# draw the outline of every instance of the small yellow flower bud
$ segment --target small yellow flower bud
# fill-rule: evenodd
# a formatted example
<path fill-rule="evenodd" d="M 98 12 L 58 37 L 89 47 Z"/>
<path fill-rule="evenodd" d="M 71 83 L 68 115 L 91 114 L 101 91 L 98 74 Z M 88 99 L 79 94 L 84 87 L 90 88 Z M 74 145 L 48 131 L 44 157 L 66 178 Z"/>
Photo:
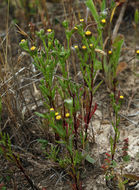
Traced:
<path fill-rule="evenodd" d="M 78 30 L 78 29 L 75 25 L 74 30 Z"/>
<path fill-rule="evenodd" d="M 50 33 L 53 31 L 51 29 L 47 29 L 47 32 Z"/>
<path fill-rule="evenodd" d="M 25 39 L 22 39 L 21 42 L 24 43 L 25 41 Z"/>
<path fill-rule="evenodd" d="M 76 45 L 73 47 L 76 49 L 78 49 L 78 46 Z"/>
<path fill-rule="evenodd" d="M 61 115 L 57 115 L 59 116 L 56 116 L 56 120 L 60 120 L 61 119 Z"/>
<path fill-rule="evenodd" d="M 33 51 L 37 48 L 34 46 L 33 46 L 29 49 L 32 51 Z"/>
<path fill-rule="evenodd" d="M 65 116 L 67 118 L 71 115 L 68 113 L 66 113 Z"/>
<path fill-rule="evenodd" d="M 86 37 L 87 36 L 89 36 L 93 33 L 92 32 L 88 30 L 88 31 L 85 32 Z"/>
<path fill-rule="evenodd" d="M 102 19 L 101 22 L 101 23 L 105 24 L 106 23 L 106 19 Z"/>
<path fill-rule="evenodd" d="M 58 111 L 57 113 L 56 111 L 55 116 L 59 115 Z"/>
<path fill-rule="evenodd" d="M 93 44 L 90 44 L 89 47 L 93 47 Z"/>
<path fill-rule="evenodd" d="M 139 50 L 136 50 L 136 54 L 139 55 Z"/>
<path fill-rule="evenodd" d="M 120 99 L 124 99 L 124 95 L 123 97 L 121 94 Z"/>
<path fill-rule="evenodd" d="M 110 51 L 109 49 L 108 54 L 111 55 L 112 53 L 111 49 Z"/>
<path fill-rule="evenodd" d="M 84 19 L 80 19 L 80 22 L 84 22 Z"/>
<path fill-rule="evenodd" d="M 48 45 L 51 46 L 51 42 L 48 42 Z"/>
<path fill-rule="evenodd" d="M 86 48 L 85 44 L 84 46 L 83 44 L 82 49 L 85 50 Z"/>
<path fill-rule="evenodd" d="M 54 111 L 54 108 L 50 108 L 50 111 Z"/>

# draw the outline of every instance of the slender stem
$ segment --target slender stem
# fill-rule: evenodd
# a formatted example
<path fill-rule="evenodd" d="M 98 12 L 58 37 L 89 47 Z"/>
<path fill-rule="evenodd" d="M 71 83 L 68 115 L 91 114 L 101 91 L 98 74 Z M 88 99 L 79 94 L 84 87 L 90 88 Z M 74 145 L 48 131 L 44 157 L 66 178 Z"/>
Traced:
<path fill-rule="evenodd" d="M 91 107 L 92 107 L 93 95 L 92 91 L 91 90 L 90 95 L 91 97 L 89 105 L 89 111 L 87 117 L 87 121 L 85 125 L 85 142 L 87 139 L 87 134 L 88 126 L 90 121 Z"/>
<path fill-rule="evenodd" d="M 78 147 L 78 140 L 77 127 L 77 122 L 76 115 L 76 111 L 74 110 L 73 116 L 74 120 L 74 124 L 75 138 L 75 148 L 77 151 Z M 75 96 L 73 96 L 73 107 L 75 110 L 76 105 L 75 107 Z"/>
<path fill-rule="evenodd" d="M 92 60 L 91 69 L 91 85 L 90 98 L 89 106 L 89 110 L 87 114 L 87 120 L 85 126 L 85 142 L 87 139 L 87 132 L 89 123 L 91 118 L 90 119 L 91 110 L 93 99 L 93 84 L 94 86 L 93 82 L 94 84 L 93 73 L 93 62 Z"/>
<path fill-rule="evenodd" d="M 18 167 L 24 175 L 30 185 L 33 190 L 39 190 L 38 186 L 37 188 L 36 185 L 34 185 L 32 180 L 31 179 L 26 173 L 20 162 L 15 154 L 12 154 L 15 160 Z"/>
<path fill-rule="evenodd" d="M 116 148 L 117 140 L 118 130 L 118 126 L 117 122 L 118 118 L 118 114 L 116 112 L 115 114 L 115 127 L 116 127 L 115 131 L 114 142 L 113 146 L 112 159 L 113 162 L 114 158 Z"/>

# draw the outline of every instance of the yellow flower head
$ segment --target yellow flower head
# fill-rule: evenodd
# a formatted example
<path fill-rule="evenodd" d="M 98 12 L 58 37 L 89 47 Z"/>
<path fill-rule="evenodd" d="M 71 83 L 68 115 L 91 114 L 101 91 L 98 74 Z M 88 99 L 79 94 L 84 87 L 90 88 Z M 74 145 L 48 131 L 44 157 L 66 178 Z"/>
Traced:
<path fill-rule="evenodd" d="M 112 53 L 111 49 L 110 51 L 109 49 L 108 54 L 111 55 Z"/>
<path fill-rule="evenodd" d="M 136 54 L 139 55 L 139 50 L 136 50 Z"/>
<path fill-rule="evenodd" d="M 78 30 L 78 29 L 75 25 L 74 30 Z"/>
<path fill-rule="evenodd" d="M 56 111 L 55 116 L 58 116 L 60 114 L 57 112 Z"/>
<path fill-rule="evenodd" d="M 56 118 L 56 120 L 60 120 L 61 119 L 61 115 L 57 115 Z"/>
<path fill-rule="evenodd" d="M 24 43 L 25 41 L 25 39 L 22 39 L 21 42 Z"/>
<path fill-rule="evenodd" d="M 29 49 L 32 51 L 33 51 L 37 48 L 34 46 L 33 46 Z"/>
<path fill-rule="evenodd" d="M 84 22 L 84 19 L 80 19 L 80 22 Z"/>
<path fill-rule="evenodd" d="M 120 95 L 120 99 L 124 99 L 124 96 Z"/>
<path fill-rule="evenodd" d="M 51 46 L 51 42 L 49 40 L 48 45 Z"/>
<path fill-rule="evenodd" d="M 78 45 L 75 45 L 74 48 L 77 49 L 78 49 Z"/>
<path fill-rule="evenodd" d="M 105 24 L 106 23 L 106 19 L 102 19 L 101 22 L 101 23 Z"/>
<path fill-rule="evenodd" d="M 93 44 L 90 44 L 89 47 L 93 47 Z"/>
<path fill-rule="evenodd" d="M 50 33 L 53 31 L 51 29 L 47 29 L 47 32 Z"/>
<path fill-rule="evenodd" d="M 93 33 L 91 31 L 87 30 L 85 33 L 86 36 L 89 36 Z"/>
<path fill-rule="evenodd" d="M 50 108 L 50 111 L 54 111 L 54 108 Z"/>
<path fill-rule="evenodd" d="M 82 49 L 85 50 L 86 48 L 85 44 L 84 46 L 83 44 Z"/>
<path fill-rule="evenodd" d="M 65 116 L 67 118 L 71 115 L 68 113 L 66 113 Z"/>

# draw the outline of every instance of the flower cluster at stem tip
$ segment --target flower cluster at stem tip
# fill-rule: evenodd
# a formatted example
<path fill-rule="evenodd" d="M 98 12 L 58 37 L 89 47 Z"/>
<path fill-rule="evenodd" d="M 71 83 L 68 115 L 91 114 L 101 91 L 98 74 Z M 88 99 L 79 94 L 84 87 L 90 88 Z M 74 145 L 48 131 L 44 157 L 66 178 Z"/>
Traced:
<path fill-rule="evenodd" d="M 139 50 L 136 50 L 136 54 L 139 55 Z"/>
<path fill-rule="evenodd" d="M 33 51 L 37 48 L 34 46 L 33 46 L 29 49 L 32 51 Z"/>
<path fill-rule="evenodd" d="M 112 53 L 111 49 L 110 51 L 109 49 L 108 54 L 111 55 Z"/>
<path fill-rule="evenodd" d="M 86 48 L 85 44 L 84 46 L 83 44 L 82 49 L 85 50 Z"/>
<path fill-rule="evenodd" d="M 55 112 L 56 120 L 60 120 L 61 119 L 61 115 L 57 112 Z M 54 108 L 50 108 L 52 109 Z M 54 111 L 55 110 L 53 110 L 53 111 Z"/>
<path fill-rule="evenodd" d="M 79 29 L 75 26 L 74 29 L 77 30 Z"/>
<path fill-rule="evenodd" d="M 106 23 L 106 19 L 102 19 L 101 22 L 101 23 L 105 24 Z"/>
<path fill-rule="evenodd" d="M 62 118 L 60 114 L 58 113 L 60 112 L 55 112 L 56 120 L 60 120 Z M 71 117 L 70 116 L 70 113 L 66 113 L 65 116 L 67 118 Z M 54 110 L 54 108 L 50 108 L 50 112 L 53 112 Z"/>
<path fill-rule="evenodd" d="M 124 99 L 124 96 L 120 95 L 120 99 Z"/>
<path fill-rule="evenodd" d="M 84 19 L 80 19 L 80 22 L 84 22 Z"/>
<path fill-rule="evenodd" d="M 86 36 L 89 36 L 93 33 L 91 31 L 87 30 L 85 33 Z"/>
<path fill-rule="evenodd" d="M 24 43 L 25 41 L 25 39 L 23 39 L 22 38 L 21 43 Z"/>
<path fill-rule="evenodd" d="M 75 45 L 74 48 L 77 49 L 78 49 L 78 45 Z"/>
<path fill-rule="evenodd" d="M 53 31 L 51 29 L 47 29 L 47 32 L 50 33 Z"/>
<path fill-rule="evenodd" d="M 67 112 L 65 116 L 66 118 L 70 117 L 70 114 L 68 113 Z"/>
<path fill-rule="evenodd" d="M 61 119 L 61 115 L 57 115 L 56 118 L 56 120 L 60 120 Z"/>
<path fill-rule="evenodd" d="M 59 115 L 58 111 L 57 113 L 56 111 L 55 116 Z"/>
<path fill-rule="evenodd" d="M 91 47 L 93 47 L 93 44 L 88 45 Z"/>
<path fill-rule="evenodd" d="M 129 141 L 128 143 L 129 139 L 127 138 L 125 139 L 124 140 L 124 145 L 122 149 L 123 151 L 123 157 L 128 155 L 128 151 Z"/>
<path fill-rule="evenodd" d="M 101 168 L 106 171 L 109 167 L 111 163 L 111 155 L 109 153 L 105 153 L 106 157 L 104 160 L 104 164 L 101 165 Z"/>

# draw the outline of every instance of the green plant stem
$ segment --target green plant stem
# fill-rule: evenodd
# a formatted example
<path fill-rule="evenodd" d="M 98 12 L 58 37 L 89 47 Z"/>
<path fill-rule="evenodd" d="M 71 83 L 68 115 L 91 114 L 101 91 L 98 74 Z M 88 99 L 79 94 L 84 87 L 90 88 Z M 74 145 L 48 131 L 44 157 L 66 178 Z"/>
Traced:
<path fill-rule="evenodd" d="M 73 95 L 73 105 L 74 111 L 73 116 L 74 120 L 74 124 L 75 138 L 75 142 L 74 140 L 75 144 L 75 148 L 77 151 L 78 147 L 78 139 L 77 126 L 77 121 L 75 107 L 76 109 L 75 102 L 75 95 Z"/>
<path fill-rule="evenodd" d="M 78 177 L 77 176 L 77 170 L 74 165 L 73 163 L 72 168 L 72 174 L 71 175 L 74 181 L 74 182 L 73 186 L 75 183 L 75 187 L 74 185 L 72 189 L 75 190 L 81 190 Z"/>

